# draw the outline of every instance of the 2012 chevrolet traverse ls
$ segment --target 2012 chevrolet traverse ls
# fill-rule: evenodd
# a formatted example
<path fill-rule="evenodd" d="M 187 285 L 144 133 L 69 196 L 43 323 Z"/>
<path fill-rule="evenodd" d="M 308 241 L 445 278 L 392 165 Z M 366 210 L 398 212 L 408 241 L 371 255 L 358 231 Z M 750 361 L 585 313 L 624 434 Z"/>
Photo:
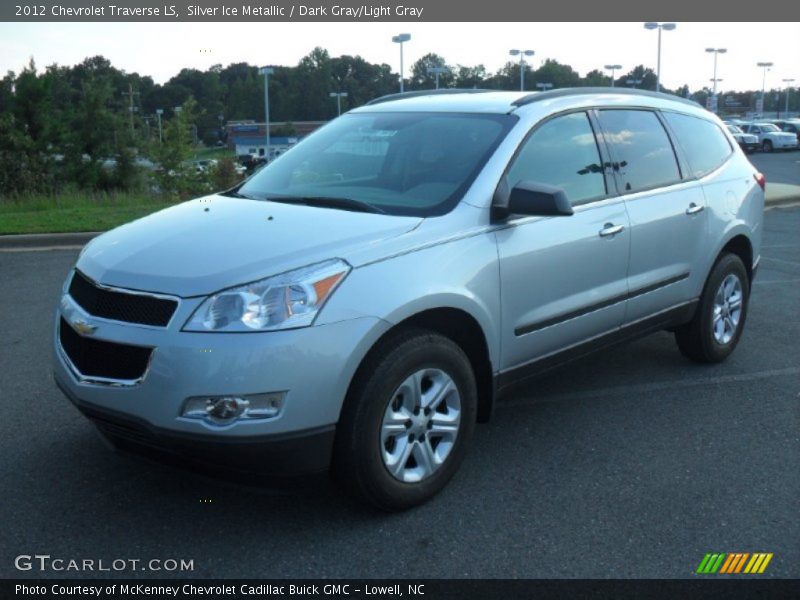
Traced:
<path fill-rule="evenodd" d="M 388 510 L 416 506 L 442 489 L 464 459 L 476 421 L 488 419 L 495 396 L 514 381 L 609 344 L 665 328 L 674 330 L 680 352 L 699 362 L 722 361 L 735 349 L 743 330 L 761 243 L 764 183 L 718 118 L 694 104 L 675 97 L 639 91 L 588 88 L 537 93 L 481 92 L 410 93 L 378 99 L 331 122 L 232 191 L 182 203 L 103 234 L 86 246 L 64 285 L 54 325 L 55 380 L 64 392 L 117 446 L 153 448 L 230 468 L 285 474 L 328 469 L 358 497 Z"/>

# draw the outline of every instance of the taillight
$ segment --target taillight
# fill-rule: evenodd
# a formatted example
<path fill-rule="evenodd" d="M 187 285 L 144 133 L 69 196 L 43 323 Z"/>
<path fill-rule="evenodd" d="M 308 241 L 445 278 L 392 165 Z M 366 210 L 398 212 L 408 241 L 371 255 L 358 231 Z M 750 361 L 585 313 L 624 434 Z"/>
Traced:
<path fill-rule="evenodd" d="M 753 176 L 756 181 L 763 191 L 764 190 L 765 190 L 766 183 L 766 179 L 763 173 L 759 172 L 755 172 Z"/>

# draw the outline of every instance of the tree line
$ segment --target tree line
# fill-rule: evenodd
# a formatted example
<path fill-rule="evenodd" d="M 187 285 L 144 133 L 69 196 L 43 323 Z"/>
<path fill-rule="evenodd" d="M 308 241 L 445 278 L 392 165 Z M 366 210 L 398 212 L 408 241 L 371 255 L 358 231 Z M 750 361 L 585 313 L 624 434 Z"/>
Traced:
<path fill-rule="evenodd" d="M 121 71 L 100 55 L 73 66 L 51 65 L 41 69 L 32 61 L 18 73 L 10 72 L 0 81 L 0 198 L 33 192 L 56 192 L 65 185 L 87 190 L 135 189 L 148 184 L 153 191 L 186 195 L 207 184 L 185 169 L 185 162 L 195 144 L 215 145 L 225 140 L 224 123 L 234 120 L 264 120 L 264 81 L 257 66 L 241 63 L 215 65 L 206 70 L 184 69 L 164 84 L 156 84 L 150 76 Z M 398 79 L 389 64 L 373 64 L 358 56 L 331 57 L 325 49 L 315 48 L 295 66 L 276 66 L 269 82 L 271 119 L 275 122 L 324 121 L 336 116 L 336 103 L 329 92 L 345 92 L 343 111 L 398 90 Z M 432 67 L 448 67 L 439 78 L 439 87 L 519 90 L 520 62 L 510 61 L 492 74 L 483 66 L 449 65 L 441 55 L 427 54 L 413 64 L 405 84 L 406 90 L 433 89 L 436 77 L 428 71 Z M 525 65 L 525 89 L 536 90 L 539 83 L 551 84 L 554 88 L 610 85 L 610 77 L 596 69 L 582 77 L 568 65 L 549 59 L 537 68 Z M 655 90 L 655 72 L 640 65 L 617 78 L 614 84 Z M 755 91 L 727 95 L 743 111 L 754 106 Z M 143 177 L 139 161 L 143 156 L 156 163 L 156 186 L 152 185 L 153 176 Z M 765 110 L 774 110 L 777 101 L 771 92 L 766 97 Z M 708 89 L 695 92 L 694 99 L 704 103 Z M 688 86 L 666 92 L 689 96 Z M 230 165 L 226 165 L 226 179 L 231 177 Z"/>

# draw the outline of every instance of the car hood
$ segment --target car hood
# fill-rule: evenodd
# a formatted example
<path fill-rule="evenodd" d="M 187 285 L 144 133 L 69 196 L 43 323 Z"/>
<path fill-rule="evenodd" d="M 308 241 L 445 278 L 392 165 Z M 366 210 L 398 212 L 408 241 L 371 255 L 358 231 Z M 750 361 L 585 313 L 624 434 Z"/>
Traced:
<path fill-rule="evenodd" d="M 169 294 L 186 297 L 210 294 L 224 288 L 255 280 L 332 258 L 347 258 L 352 253 L 363 253 L 365 249 L 413 230 L 423 220 L 418 217 L 394 216 L 235 198 L 214 195 L 176 205 L 112 230 L 94 239 L 80 256 L 77 269 L 103 285 Z"/>

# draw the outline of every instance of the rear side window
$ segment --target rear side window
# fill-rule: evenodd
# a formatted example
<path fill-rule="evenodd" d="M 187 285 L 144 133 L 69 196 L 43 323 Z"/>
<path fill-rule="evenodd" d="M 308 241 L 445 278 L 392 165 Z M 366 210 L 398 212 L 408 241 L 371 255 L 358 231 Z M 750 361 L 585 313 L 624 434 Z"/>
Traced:
<path fill-rule="evenodd" d="M 596 138 L 586 113 L 580 112 L 554 118 L 539 126 L 524 143 L 509 170 L 507 176 L 508 184 L 513 187 L 521 181 L 533 181 L 548 184 L 562 188 L 573 205 L 581 204 L 606 195 L 605 181 Z"/>
<path fill-rule="evenodd" d="M 701 118 L 669 112 L 662 113 L 678 140 L 679 144 L 685 152 L 693 176 L 699 178 L 711 172 L 723 164 L 732 153 L 732 149 L 727 139 L 718 126 L 711 122 Z"/>
<path fill-rule="evenodd" d="M 676 157 L 669 138 L 664 128 L 654 112 L 643 110 L 600 110 L 598 116 L 606 139 L 612 151 L 615 169 L 621 181 L 623 193 L 629 193 L 675 183 L 681 179 Z"/>

